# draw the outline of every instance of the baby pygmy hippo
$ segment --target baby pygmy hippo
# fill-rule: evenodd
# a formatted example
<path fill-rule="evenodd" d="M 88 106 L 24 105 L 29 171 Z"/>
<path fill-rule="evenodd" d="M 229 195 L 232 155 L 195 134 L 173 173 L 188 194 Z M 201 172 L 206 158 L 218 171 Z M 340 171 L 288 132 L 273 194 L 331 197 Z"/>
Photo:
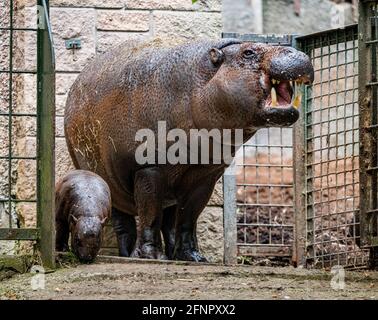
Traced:
<path fill-rule="evenodd" d="M 94 173 L 83 170 L 75 170 L 70 172 L 62 179 L 57 183 L 55 196 L 56 220 L 56 251 L 68 251 L 68 244 L 69 234 L 71 234 L 71 249 L 80 260 L 86 262 L 90 262 L 95 259 L 101 246 L 102 232 L 103 227 L 106 221 L 111 216 L 111 196 L 109 188 L 107 184 L 101 177 Z"/>

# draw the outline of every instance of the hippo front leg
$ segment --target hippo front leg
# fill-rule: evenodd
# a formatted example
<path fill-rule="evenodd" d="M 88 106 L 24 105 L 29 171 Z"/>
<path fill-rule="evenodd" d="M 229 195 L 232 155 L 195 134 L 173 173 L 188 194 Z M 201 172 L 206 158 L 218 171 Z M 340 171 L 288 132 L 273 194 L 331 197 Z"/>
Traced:
<path fill-rule="evenodd" d="M 164 215 L 162 225 L 162 229 L 161 229 L 163 236 L 165 248 L 165 253 L 169 260 L 172 260 L 173 258 L 174 249 L 175 245 L 175 226 L 176 222 L 177 206 L 173 206 L 165 209 L 164 210 Z"/>
<path fill-rule="evenodd" d="M 134 193 L 135 201 L 139 218 L 139 223 L 140 227 L 135 248 L 131 256 L 139 258 L 160 259 L 167 259 L 162 250 L 161 230 L 161 226 L 163 215 L 162 203 L 164 192 L 164 187 L 163 178 L 158 168 L 146 168 L 138 171 L 135 176 Z"/>
<path fill-rule="evenodd" d="M 56 251 L 69 251 L 68 241 L 69 239 L 69 225 L 67 219 L 64 220 L 60 219 L 56 219 L 56 243 L 55 247 Z"/>
<path fill-rule="evenodd" d="M 135 244 L 137 236 L 137 229 L 136 224 L 135 217 L 119 210 L 114 207 L 112 209 L 112 218 L 111 216 L 113 228 L 117 236 L 117 239 L 119 251 L 119 255 L 125 257 L 129 257 L 131 254 Z"/>
<path fill-rule="evenodd" d="M 198 217 L 203 210 L 211 197 L 217 178 L 215 179 L 210 179 L 204 183 L 202 183 L 191 193 L 190 197 L 186 199 L 185 204 L 178 213 L 176 217 L 177 218 L 176 225 L 176 237 L 174 253 L 174 259 L 179 260 L 201 262 L 207 262 L 206 258 L 200 254 L 197 242 L 196 230 Z"/>

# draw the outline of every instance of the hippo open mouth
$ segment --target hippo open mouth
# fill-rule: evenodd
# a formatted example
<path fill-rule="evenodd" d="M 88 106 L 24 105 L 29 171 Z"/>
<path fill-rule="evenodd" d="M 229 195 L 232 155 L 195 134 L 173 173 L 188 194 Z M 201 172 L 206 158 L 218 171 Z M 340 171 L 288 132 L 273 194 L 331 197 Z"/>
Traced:
<path fill-rule="evenodd" d="M 300 88 L 302 84 L 310 84 L 311 80 L 307 77 L 301 77 L 294 80 L 279 80 L 266 76 L 265 83 L 266 90 L 268 95 L 265 101 L 265 108 L 276 108 L 289 109 L 293 107 L 297 109 L 301 106 L 301 95 Z"/>

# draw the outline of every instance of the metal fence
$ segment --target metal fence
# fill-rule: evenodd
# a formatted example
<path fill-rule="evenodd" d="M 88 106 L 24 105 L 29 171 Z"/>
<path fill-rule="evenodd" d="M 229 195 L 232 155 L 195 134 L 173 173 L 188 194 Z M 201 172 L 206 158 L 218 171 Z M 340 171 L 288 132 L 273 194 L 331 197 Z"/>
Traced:
<path fill-rule="evenodd" d="M 304 123 L 304 187 L 305 191 L 304 210 L 306 217 L 306 266 L 323 267 L 338 265 L 357 267 L 366 265 L 369 255 L 368 251 L 359 247 L 360 239 L 358 214 L 359 204 L 359 117 L 358 94 L 358 26 L 354 25 L 343 29 L 329 31 L 303 37 L 297 39 L 299 46 L 310 58 L 314 66 L 315 76 L 314 83 L 304 89 L 303 117 Z"/>
<path fill-rule="evenodd" d="M 258 131 L 256 135 L 243 146 L 239 155 L 241 161 L 237 166 L 236 171 L 237 179 L 236 183 L 237 201 L 237 243 L 239 255 L 274 256 L 290 256 L 293 238 L 293 177 L 292 154 L 292 128 L 270 128 Z"/>
<path fill-rule="evenodd" d="M 26 12 L 21 12 L 15 1 L 9 0 L 2 5 L 0 32 L 0 39 L 2 59 L 0 63 L 0 83 L 1 87 L 0 106 L 0 138 L 2 139 L 0 149 L 0 169 L 2 173 L 0 180 L 0 209 L 1 217 L 0 240 L 28 240 L 37 241 L 41 252 L 42 259 L 47 267 L 53 267 L 55 259 L 54 254 L 53 225 L 54 172 L 55 75 L 55 67 L 51 31 L 48 14 L 48 1 L 38 0 L 31 18 Z M 36 135 L 34 141 L 24 140 L 24 147 L 20 147 L 19 142 L 24 136 L 25 126 L 29 127 Z M 23 192 L 23 176 L 32 185 L 30 193 Z M 30 221 L 22 221 L 19 211 L 29 211 Z M 37 53 L 25 56 L 25 45 L 33 46 L 31 51 Z"/>

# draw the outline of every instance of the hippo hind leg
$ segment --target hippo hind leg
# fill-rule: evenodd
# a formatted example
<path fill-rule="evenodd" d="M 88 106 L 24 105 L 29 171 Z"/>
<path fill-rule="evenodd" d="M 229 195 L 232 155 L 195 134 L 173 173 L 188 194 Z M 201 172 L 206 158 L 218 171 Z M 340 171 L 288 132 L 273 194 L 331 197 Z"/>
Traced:
<path fill-rule="evenodd" d="M 69 237 L 69 225 L 67 220 L 57 219 L 56 222 L 56 246 L 55 244 L 56 251 L 61 251 L 61 252 L 70 250 L 69 249 L 68 243 Z"/>
<path fill-rule="evenodd" d="M 113 228 L 117 236 L 118 245 L 119 249 L 119 255 L 124 257 L 128 257 L 130 256 L 135 245 L 136 240 L 137 236 L 137 230 L 136 226 L 135 217 L 124 212 L 120 211 L 114 207 L 112 209 L 112 222 Z"/>
<path fill-rule="evenodd" d="M 180 206 L 181 211 L 177 213 L 175 247 L 173 257 L 174 259 L 179 260 L 201 262 L 207 262 L 207 260 L 199 251 L 196 232 L 198 218 L 200 214 L 204 209 L 210 198 L 216 182 L 219 177 L 215 178 L 211 177 L 206 181 L 205 181 L 192 191 L 186 200 L 184 205 Z"/>
<path fill-rule="evenodd" d="M 139 219 L 140 227 L 136 245 L 132 255 L 132 257 L 154 259 L 167 259 L 162 250 L 161 228 L 163 215 L 162 202 L 164 191 L 164 187 L 163 178 L 158 168 L 146 168 L 138 171 L 135 175 L 134 193 Z"/>
<path fill-rule="evenodd" d="M 165 253 L 169 260 L 173 260 L 173 255 L 175 244 L 175 226 L 176 218 L 177 206 L 173 206 L 165 209 L 164 210 L 163 220 L 161 229 L 163 236 L 164 241 Z"/>

